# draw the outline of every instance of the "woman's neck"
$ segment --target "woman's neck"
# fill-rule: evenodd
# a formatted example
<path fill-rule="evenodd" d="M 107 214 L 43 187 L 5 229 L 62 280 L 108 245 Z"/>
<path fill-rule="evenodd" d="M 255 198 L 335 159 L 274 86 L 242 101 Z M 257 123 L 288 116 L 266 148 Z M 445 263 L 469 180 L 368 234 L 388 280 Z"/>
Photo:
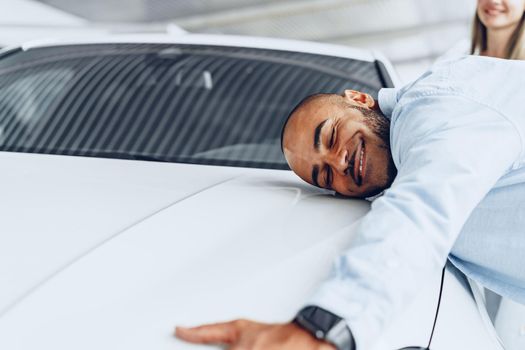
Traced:
<path fill-rule="evenodd" d="M 516 26 L 512 26 L 504 28 L 490 30 L 492 29 L 487 29 L 487 50 L 481 52 L 481 55 L 494 57 L 501 58 L 507 58 L 507 54 L 508 44 Z"/>

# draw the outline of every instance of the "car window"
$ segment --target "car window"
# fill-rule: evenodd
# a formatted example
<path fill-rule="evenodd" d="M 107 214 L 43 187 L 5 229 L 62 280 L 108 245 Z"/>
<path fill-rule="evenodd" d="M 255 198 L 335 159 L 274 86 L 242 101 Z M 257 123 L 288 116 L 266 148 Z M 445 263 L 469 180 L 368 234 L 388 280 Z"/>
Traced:
<path fill-rule="evenodd" d="M 0 59 L 0 151 L 4 151 L 151 160 L 201 164 L 284 169 L 288 168 L 281 153 L 279 141 L 282 123 L 296 104 L 309 94 L 320 92 L 340 92 L 348 88 L 365 91 L 376 97 L 383 80 L 375 62 L 303 53 L 245 48 L 192 45 L 150 44 L 101 44 L 37 48 L 17 52 Z"/>

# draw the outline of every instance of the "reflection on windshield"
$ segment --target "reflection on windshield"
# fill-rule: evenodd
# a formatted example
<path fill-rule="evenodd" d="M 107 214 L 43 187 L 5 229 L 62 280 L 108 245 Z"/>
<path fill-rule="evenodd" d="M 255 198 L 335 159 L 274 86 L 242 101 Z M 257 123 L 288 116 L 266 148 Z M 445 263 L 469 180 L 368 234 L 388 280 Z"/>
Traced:
<path fill-rule="evenodd" d="M 12 151 L 219 165 L 287 169 L 279 144 L 281 125 L 294 106 L 307 95 L 319 92 L 340 92 L 347 88 L 359 89 L 375 96 L 382 83 L 374 63 L 312 54 L 241 48 L 181 45 L 141 44 L 103 44 L 40 48 L 16 53 L 0 60 L 0 151 Z"/>

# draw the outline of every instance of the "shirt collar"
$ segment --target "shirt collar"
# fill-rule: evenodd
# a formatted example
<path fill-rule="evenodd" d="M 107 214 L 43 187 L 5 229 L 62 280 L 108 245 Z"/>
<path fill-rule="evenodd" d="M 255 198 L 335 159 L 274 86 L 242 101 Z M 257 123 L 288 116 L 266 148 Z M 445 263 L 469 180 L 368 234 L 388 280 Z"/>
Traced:
<path fill-rule="evenodd" d="M 393 88 L 383 88 L 379 90 L 378 96 L 378 100 L 379 106 L 383 114 L 389 119 L 390 119 L 395 106 L 398 102 L 397 95 L 397 89 Z"/>

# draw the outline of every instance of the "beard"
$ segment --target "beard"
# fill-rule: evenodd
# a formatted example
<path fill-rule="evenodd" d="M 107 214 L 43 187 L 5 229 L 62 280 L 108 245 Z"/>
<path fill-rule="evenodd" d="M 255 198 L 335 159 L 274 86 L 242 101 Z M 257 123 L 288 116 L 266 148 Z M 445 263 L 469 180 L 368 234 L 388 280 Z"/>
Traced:
<path fill-rule="evenodd" d="M 353 107 L 361 111 L 364 118 L 364 122 L 377 137 L 384 143 L 378 147 L 385 149 L 388 153 L 388 160 L 386 168 L 386 173 L 385 186 L 379 187 L 370 191 L 364 197 L 372 197 L 377 195 L 384 191 L 386 188 L 390 187 L 397 174 L 397 169 L 393 161 L 390 142 L 390 120 L 381 113 L 373 110 L 359 107 Z"/>
<path fill-rule="evenodd" d="M 362 113 L 364 117 L 364 122 L 374 133 L 377 136 L 382 140 L 386 148 L 390 149 L 390 120 L 383 115 L 373 110 L 357 107 Z"/>

